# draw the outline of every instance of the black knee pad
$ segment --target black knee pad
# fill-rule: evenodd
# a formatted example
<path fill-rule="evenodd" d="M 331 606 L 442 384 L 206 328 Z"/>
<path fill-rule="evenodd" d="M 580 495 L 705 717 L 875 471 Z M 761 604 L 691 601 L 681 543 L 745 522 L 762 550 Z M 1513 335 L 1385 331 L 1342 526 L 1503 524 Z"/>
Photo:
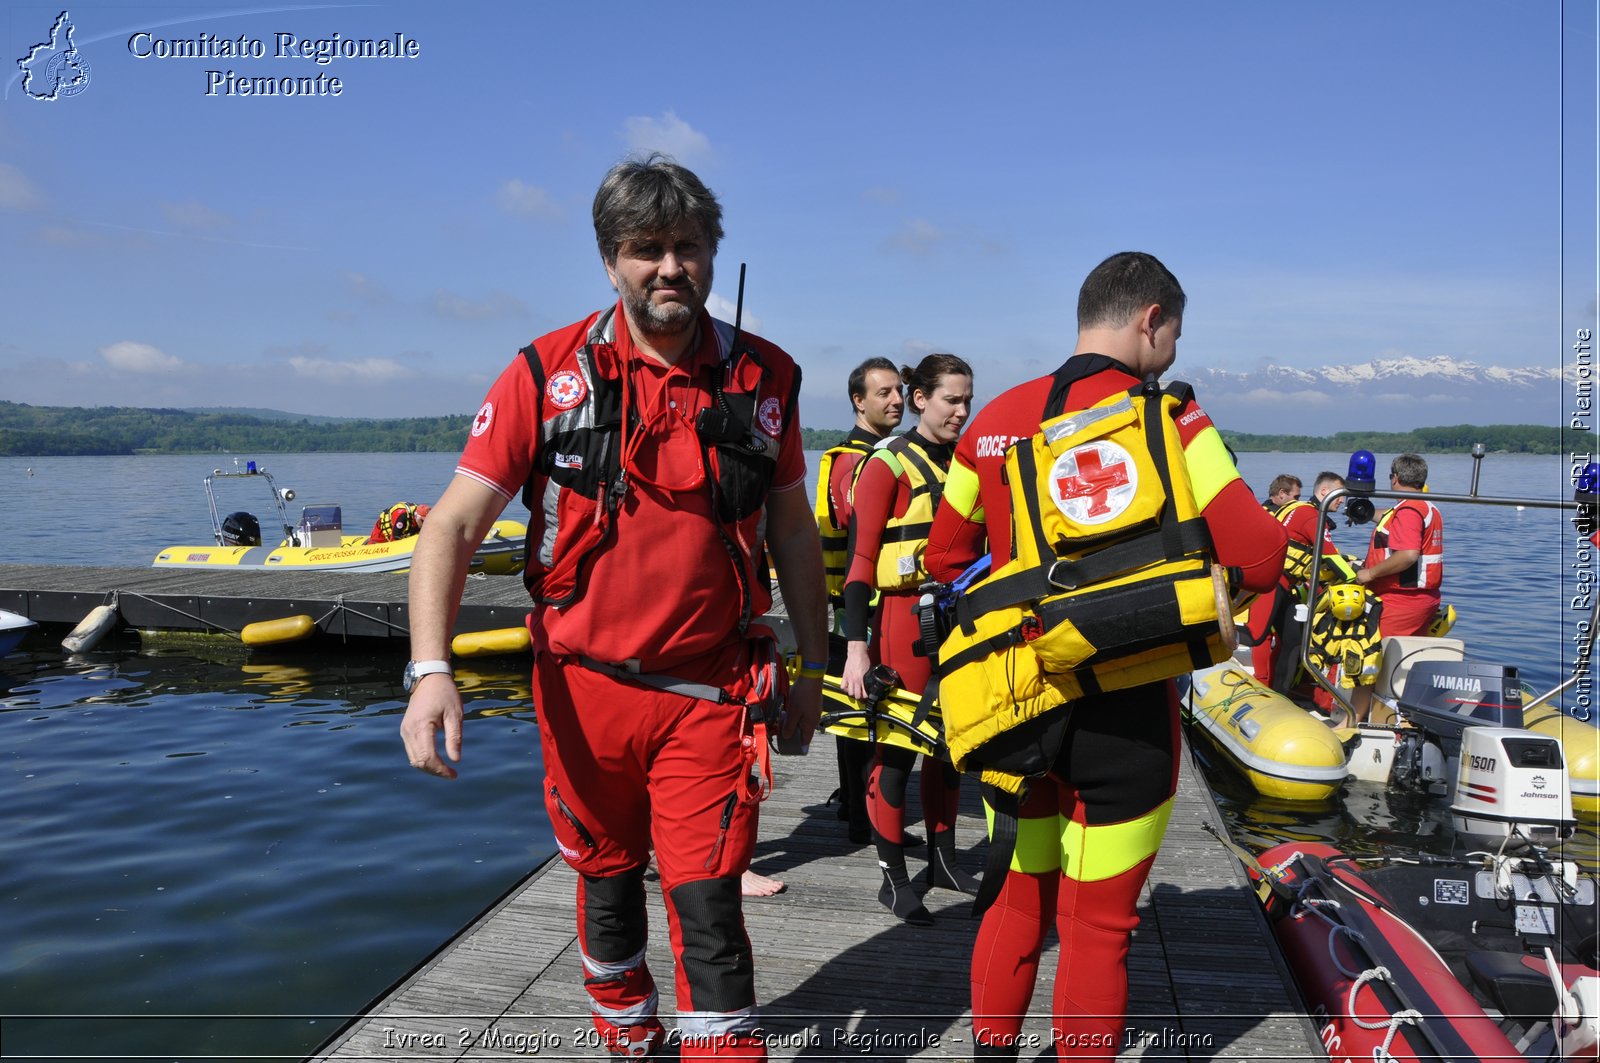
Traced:
<path fill-rule="evenodd" d="M 647 920 L 645 907 L 644 868 L 640 867 L 615 876 L 599 877 L 583 874 L 585 950 L 591 958 L 606 962 L 615 962 L 633 956 L 645 947 L 647 936 Z"/>
<path fill-rule="evenodd" d="M 689 1009 L 680 1001 L 679 1010 L 731 1012 L 750 1007 L 755 1001 L 752 955 L 742 917 L 739 880 L 738 876 L 690 881 L 672 888 L 667 899 L 677 913 L 681 942 L 680 962 L 693 997 Z"/>

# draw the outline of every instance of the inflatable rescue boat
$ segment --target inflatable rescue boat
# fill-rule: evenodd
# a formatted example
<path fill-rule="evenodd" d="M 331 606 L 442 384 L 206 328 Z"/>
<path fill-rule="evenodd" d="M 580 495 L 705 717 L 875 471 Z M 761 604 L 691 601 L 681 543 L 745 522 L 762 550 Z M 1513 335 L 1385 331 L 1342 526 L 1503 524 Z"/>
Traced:
<path fill-rule="evenodd" d="M 293 489 L 278 489 L 270 473 L 252 460 L 237 471 L 214 470 L 204 480 L 214 539 L 210 544 L 169 546 L 158 552 L 153 567 L 356 572 L 407 572 L 427 506 L 401 502 L 382 511 L 370 535 L 344 535 L 342 506 L 332 504 L 304 505 L 298 522 L 289 520 L 288 503 L 296 498 Z M 521 572 L 526 555 L 527 525 L 513 520 L 496 521 L 470 560 L 470 572 L 509 575 Z M 216 493 L 217 480 L 254 479 L 266 484 L 282 535 L 271 535 L 254 514 L 243 510 L 220 515 Z"/>
<path fill-rule="evenodd" d="M 1488 729 L 1475 737 L 1505 749 L 1502 739 L 1510 738 L 1513 753 L 1499 758 L 1497 770 L 1511 768 L 1515 756 L 1550 756 L 1549 768 L 1563 767 L 1572 814 L 1588 822 L 1600 821 L 1600 728 L 1560 712 L 1547 702 L 1523 713 L 1524 690 L 1513 668 L 1466 661 L 1460 639 L 1421 637 L 1385 638 L 1374 693 L 1373 722 L 1332 729 L 1324 718 L 1260 684 L 1248 670 L 1234 660 L 1193 673 L 1185 710 L 1191 731 L 1244 775 L 1261 795 L 1292 801 L 1326 801 L 1346 777 L 1453 800 L 1465 769 L 1471 769 L 1470 754 L 1463 765 L 1461 750 L 1469 729 Z M 1555 753 L 1538 752 L 1547 746 L 1516 741 L 1516 732 L 1554 741 Z M 1560 800 L 1551 785 L 1526 800 L 1535 806 Z"/>
<path fill-rule="evenodd" d="M 1595 880 L 1569 862 L 1551 861 L 1539 850 L 1477 859 L 1355 860 L 1324 844 L 1290 843 L 1264 851 L 1251 871 L 1279 944 L 1309 1006 L 1328 1056 L 1335 1060 L 1594 1060 L 1600 1038 L 1600 993 Z"/>
<path fill-rule="evenodd" d="M 1229 660 L 1191 674 L 1183 711 L 1191 730 L 1236 767 L 1261 795 L 1291 801 L 1315 802 L 1331 799 L 1349 775 L 1346 752 L 1333 730 L 1286 697 L 1261 684 L 1249 670 L 1237 661 Z"/>

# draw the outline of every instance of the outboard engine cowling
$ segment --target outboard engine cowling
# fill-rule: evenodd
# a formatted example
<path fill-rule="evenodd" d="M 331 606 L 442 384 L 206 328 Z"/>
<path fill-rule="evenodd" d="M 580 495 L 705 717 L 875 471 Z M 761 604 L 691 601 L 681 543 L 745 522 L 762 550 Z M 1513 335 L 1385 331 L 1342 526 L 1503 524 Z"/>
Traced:
<path fill-rule="evenodd" d="M 1568 784 L 1568 775 L 1558 739 L 1521 729 L 1493 727 L 1470 727 L 1463 734 L 1452 813 L 1456 829 L 1465 834 L 1504 838 L 1514 826 L 1527 838 L 1548 842 L 1568 833 L 1575 826 Z"/>
<path fill-rule="evenodd" d="M 1397 707 L 1415 726 L 1437 734 L 1451 748 L 1460 740 L 1464 729 L 1476 726 L 1519 728 L 1523 726 L 1522 691 L 1516 667 L 1465 661 L 1419 661 L 1411 666 Z"/>

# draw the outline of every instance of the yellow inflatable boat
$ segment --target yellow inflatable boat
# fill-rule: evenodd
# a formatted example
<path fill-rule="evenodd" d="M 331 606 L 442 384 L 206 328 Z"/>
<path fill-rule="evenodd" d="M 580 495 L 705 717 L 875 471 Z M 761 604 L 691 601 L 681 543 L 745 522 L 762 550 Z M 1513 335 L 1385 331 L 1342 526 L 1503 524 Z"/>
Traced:
<path fill-rule="evenodd" d="M 1344 748 L 1335 732 L 1307 711 L 1258 682 L 1253 674 L 1237 661 L 1232 660 L 1192 673 L 1183 711 L 1192 735 L 1198 736 L 1239 769 L 1261 795 L 1290 801 L 1311 802 L 1331 799 L 1349 775 Z"/>
<path fill-rule="evenodd" d="M 212 544 L 168 546 L 159 552 L 152 566 L 212 569 L 374 572 L 408 572 L 418 533 L 428 507 L 400 502 L 381 513 L 371 535 L 344 535 L 342 507 L 332 504 L 304 505 L 298 522 L 290 521 L 288 505 L 295 497 L 294 490 L 277 488 L 271 474 L 252 460 L 237 471 L 214 470 L 204 480 L 213 531 Z M 497 520 L 471 559 L 470 572 L 509 575 L 521 572 L 526 555 L 527 525 L 513 520 Z M 220 515 L 215 491 L 217 480 L 254 480 L 266 484 L 281 533 L 269 531 L 268 523 L 243 510 Z"/>

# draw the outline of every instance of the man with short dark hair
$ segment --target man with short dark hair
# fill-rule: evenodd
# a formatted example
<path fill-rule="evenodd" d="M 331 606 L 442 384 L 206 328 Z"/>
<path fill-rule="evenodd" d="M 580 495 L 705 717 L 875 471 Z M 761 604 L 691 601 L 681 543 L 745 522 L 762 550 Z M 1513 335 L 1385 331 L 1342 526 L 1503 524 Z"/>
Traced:
<path fill-rule="evenodd" d="M 1263 504 L 1270 510 L 1275 511 L 1299 499 L 1302 491 L 1302 480 L 1290 474 L 1280 474 L 1269 484 L 1267 501 Z"/>
<path fill-rule="evenodd" d="M 826 636 L 820 549 L 807 501 L 797 411 L 800 371 L 782 349 L 712 318 L 704 309 L 722 229 L 718 200 L 692 172 L 660 156 L 614 167 L 596 194 L 592 216 L 601 260 L 618 295 L 616 304 L 533 342 L 503 371 L 477 415 L 454 477 L 424 526 L 412 562 L 410 702 L 400 729 L 412 764 L 434 775 L 455 777 L 434 746 L 441 729 L 449 759 L 461 759 L 462 697 L 449 679 L 449 637 L 473 548 L 509 500 L 520 494 L 531 510 L 526 582 L 534 599 L 534 697 L 545 769 L 545 805 L 562 855 L 578 873 L 578 937 L 593 1023 L 607 1049 L 630 1057 L 650 1054 L 665 1041 L 655 984 L 646 963 L 645 870 L 653 844 L 674 947 L 681 1059 L 765 1058 L 739 887 L 756 839 L 757 803 L 765 793 L 765 719 L 784 680 L 771 635 L 750 622 L 769 608 L 762 523 L 803 662 L 788 696 L 785 735 L 808 743 L 818 718 Z"/>
<path fill-rule="evenodd" d="M 855 414 L 855 424 L 844 440 L 821 455 L 814 511 L 821 539 L 828 594 L 835 621 L 829 637 L 829 674 L 842 675 L 846 644 L 840 626 L 843 613 L 842 590 L 850 559 L 850 541 L 853 510 L 852 488 L 857 467 L 879 442 L 899 426 L 905 409 L 901 375 L 894 362 L 884 356 L 870 357 L 853 369 L 847 380 L 847 393 Z M 849 840 L 863 845 L 872 839 L 866 804 L 865 775 L 872 758 L 872 744 L 840 736 L 837 740 L 840 816 L 848 821 Z"/>
<path fill-rule="evenodd" d="M 1180 745 L 1177 700 L 1170 680 L 1045 705 L 1044 712 L 1066 722 L 1048 773 L 1030 783 L 1018 809 L 1015 851 L 995 902 L 985 913 L 972 956 L 974 1058 L 1018 1058 L 1021 1017 L 1029 1010 L 1043 939 L 1052 923 L 1059 933 L 1061 965 L 1055 983 L 1053 1046 L 1061 1058 L 1112 1060 L 1121 1048 L 1128 989 L 1126 959 L 1141 892 L 1167 824 L 1176 787 Z M 1111 256 L 1093 270 L 1080 289 L 1076 351 L 1057 371 L 1014 387 L 990 402 L 969 423 L 957 446 L 926 553 L 932 578 L 950 582 L 987 552 L 999 568 L 1013 556 L 1013 508 L 1005 452 L 1013 442 L 1026 447 L 1057 399 L 1062 413 L 1089 409 L 1165 372 L 1175 361 L 1187 298 L 1175 277 L 1153 255 L 1131 252 Z M 1254 498 L 1205 412 L 1189 398 L 1173 414 L 1180 455 L 1172 454 L 1170 467 L 1186 470 L 1195 507 L 1204 521 L 1216 561 L 1237 571 L 1238 585 L 1257 592 L 1271 589 L 1282 569 L 1285 532 Z M 1123 484 L 1113 514 L 1128 511 L 1132 494 L 1163 490 L 1155 475 L 1136 485 L 1111 473 L 1115 450 L 1106 450 L 1106 496 Z M 1001 711 L 1031 709 L 1021 696 Z M 1080 469 L 1103 456 L 1091 445 Z M 1028 694 L 1029 702 L 1049 702 L 1048 696 Z M 995 791 L 986 789 L 985 800 L 995 808 Z"/>

